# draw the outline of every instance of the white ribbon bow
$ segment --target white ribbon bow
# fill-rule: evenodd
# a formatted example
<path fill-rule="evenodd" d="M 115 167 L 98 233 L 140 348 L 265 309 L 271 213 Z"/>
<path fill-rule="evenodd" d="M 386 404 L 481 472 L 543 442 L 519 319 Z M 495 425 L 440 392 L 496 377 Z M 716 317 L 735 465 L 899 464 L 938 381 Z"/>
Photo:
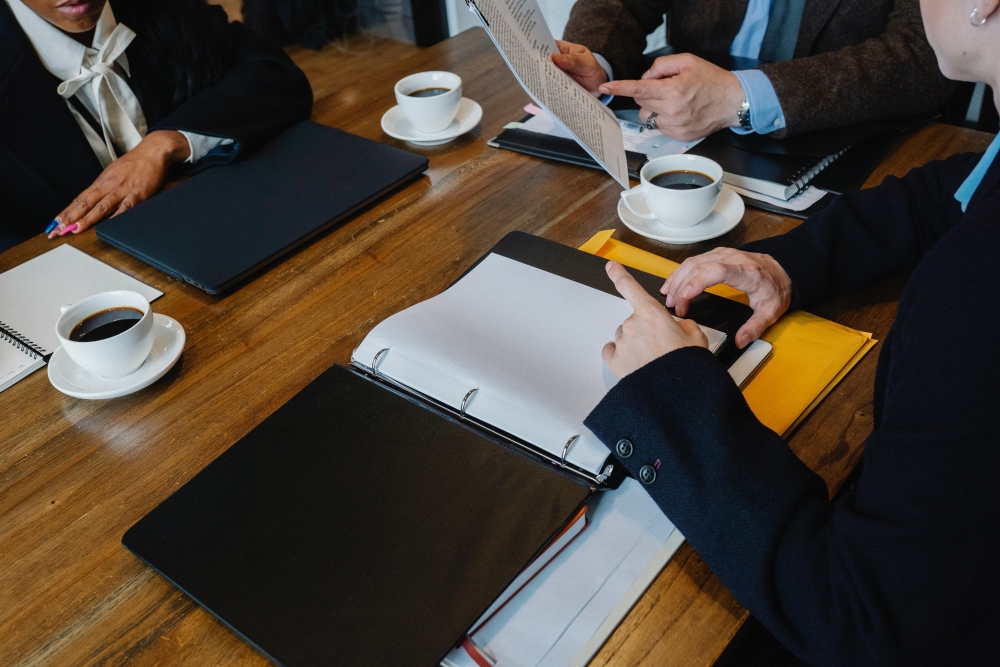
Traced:
<path fill-rule="evenodd" d="M 88 49 L 82 65 L 80 74 L 61 83 L 57 90 L 59 95 L 68 100 L 84 85 L 90 83 L 99 113 L 99 120 L 104 136 L 104 140 L 112 159 L 117 159 L 120 149 L 122 154 L 131 150 L 143 139 L 147 130 L 145 119 L 136 97 L 126 82 L 114 69 L 114 64 L 135 37 L 135 33 L 124 25 L 119 23 L 97 53 L 93 54 L 93 49 Z"/>

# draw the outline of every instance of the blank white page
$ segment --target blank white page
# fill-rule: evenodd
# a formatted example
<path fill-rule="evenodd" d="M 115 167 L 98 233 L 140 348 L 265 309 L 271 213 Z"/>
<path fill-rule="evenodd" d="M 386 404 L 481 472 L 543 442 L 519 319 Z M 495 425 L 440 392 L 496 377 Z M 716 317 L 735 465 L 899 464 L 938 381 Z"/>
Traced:
<path fill-rule="evenodd" d="M 582 469 L 598 474 L 609 450 L 582 423 L 616 381 L 601 359 L 601 348 L 614 338 L 616 328 L 633 312 L 631 306 L 623 299 L 493 253 L 467 275 L 443 293 L 389 317 L 374 328 L 355 351 L 352 360 L 369 367 L 380 350 L 387 348 L 377 363 L 378 372 L 458 410 L 470 389 L 477 389 L 465 407 L 469 415 L 512 434 L 558 457 L 569 439 L 579 434 L 566 459 Z M 721 332 L 705 329 L 715 350 L 725 338 Z"/>

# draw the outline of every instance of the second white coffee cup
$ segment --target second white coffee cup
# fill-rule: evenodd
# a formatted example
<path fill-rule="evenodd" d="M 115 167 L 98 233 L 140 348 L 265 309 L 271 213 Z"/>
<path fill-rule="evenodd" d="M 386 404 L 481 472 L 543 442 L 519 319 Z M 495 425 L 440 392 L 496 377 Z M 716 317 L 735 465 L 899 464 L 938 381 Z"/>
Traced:
<path fill-rule="evenodd" d="M 56 333 L 61 345 L 71 360 L 87 371 L 108 378 L 117 378 L 126 376 L 137 370 L 150 354 L 154 340 L 153 315 L 149 302 L 143 295 L 132 291 L 121 290 L 100 293 L 82 300 L 72 306 L 62 306 L 62 314 L 55 325 Z M 97 340 L 74 340 L 73 332 L 76 327 L 89 318 L 106 311 L 128 309 L 141 313 L 135 324 L 115 335 Z M 108 318 L 110 323 L 116 318 Z"/>
<path fill-rule="evenodd" d="M 455 117 L 462 99 L 462 80 L 458 75 L 444 71 L 429 71 L 410 75 L 398 81 L 394 88 L 397 103 L 414 128 L 420 132 L 429 134 L 443 131 L 451 124 Z"/>
<path fill-rule="evenodd" d="M 649 220 L 657 220 L 667 227 L 678 228 L 692 227 L 707 217 L 715 207 L 721 193 L 723 170 L 715 161 L 699 156 L 682 154 L 665 156 L 649 161 L 640 171 L 641 188 L 636 188 L 622 193 L 622 198 L 626 207 L 638 217 Z M 653 181 L 670 172 L 689 172 L 704 177 L 698 179 L 703 185 L 686 189 L 675 189 L 655 185 Z M 640 197 L 645 200 L 647 211 L 635 200 Z"/>

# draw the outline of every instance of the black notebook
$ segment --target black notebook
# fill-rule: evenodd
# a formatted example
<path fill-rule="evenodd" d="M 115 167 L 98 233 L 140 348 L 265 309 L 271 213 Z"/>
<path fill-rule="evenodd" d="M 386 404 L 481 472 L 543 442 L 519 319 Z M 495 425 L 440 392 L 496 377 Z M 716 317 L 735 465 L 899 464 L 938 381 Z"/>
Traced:
<path fill-rule="evenodd" d="M 323 374 L 130 529 L 122 544 L 280 665 L 435 666 L 595 491 L 620 485 L 625 471 L 579 422 L 594 405 L 576 404 L 578 379 L 605 387 L 599 348 L 586 350 L 575 378 L 560 373 L 575 342 L 548 327 L 593 328 L 580 313 L 607 320 L 597 340 L 612 339 L 620 312 L 607 310 L 615 290 L 604 272 L 605 260 L 529 235 L 513 232 L 444 293 L 384 320 L 353 353 L 351 367 L 336 366 Z M 730 340 L 752 311 L 747 306 L 707 294 L 693 302 L 692 315 L 704 327 L 715 327 L 716 353 L 729 366 L 742 357 Z M 502 330 L 517 323 L 476 323 L 475 300 L 501 315 L 513 300 L 524 302 L 523 316 L 543 338 L 560 338 L 563 345 L 538 344 L 534 352 Z M 436 347 L 420 349 L 424 326 L 445 335 Z M 496 355 L 503 363 L 474 369 L 466 363 L 480 355 Z M 514 395 L 504 393 L 527 369 L 533 383 Z M 656 291 L 663 280 L 635 271 L 643 286 Z M 519 278 L 529 282 L 529 293 L 504 294 Z M 507 276 L 507 286 L 494 283 L 496 276 Z M 452 319 L 435 329 L 447 311 Z M 563 309 L 568 319 L 550 316 Z M 413 381 L 414 368 L 425 376 Z"/>
<path fill-rule="evenodd" d="M 427 158 L 305 120 L 284 132 L 248 158 L 207 170 L 98 226 L 97 237 L 178 279 L 214 295 L 221 293 L 256 271 L 425 171 Z"/>
<path fill-rule="evenodd" d="M 723 181 L 728 184 L 782 200 L 787 200 L 799 193 L 822 171 L 845 152 L 845 148 L 825 156 L 781 154 L 758 152 L 743 149 L 712 135 L 687 150 L 686 154 L 703 156 L 718 163 L 724 171 Z"/>

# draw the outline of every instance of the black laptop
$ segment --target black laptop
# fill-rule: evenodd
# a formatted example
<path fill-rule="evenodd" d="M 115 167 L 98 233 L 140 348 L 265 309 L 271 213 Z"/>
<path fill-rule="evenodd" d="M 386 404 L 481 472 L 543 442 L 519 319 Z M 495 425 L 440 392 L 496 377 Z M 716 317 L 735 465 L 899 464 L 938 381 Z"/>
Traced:
<path fill-rule="evenodd" d="M 98 238 L 178 279 L 211 294 L 219 294 L 267 264 L 427 170 L 427 158 L 307 121 L 294 125 L 246 159 L 209 169 L 97 227 Z"/>

